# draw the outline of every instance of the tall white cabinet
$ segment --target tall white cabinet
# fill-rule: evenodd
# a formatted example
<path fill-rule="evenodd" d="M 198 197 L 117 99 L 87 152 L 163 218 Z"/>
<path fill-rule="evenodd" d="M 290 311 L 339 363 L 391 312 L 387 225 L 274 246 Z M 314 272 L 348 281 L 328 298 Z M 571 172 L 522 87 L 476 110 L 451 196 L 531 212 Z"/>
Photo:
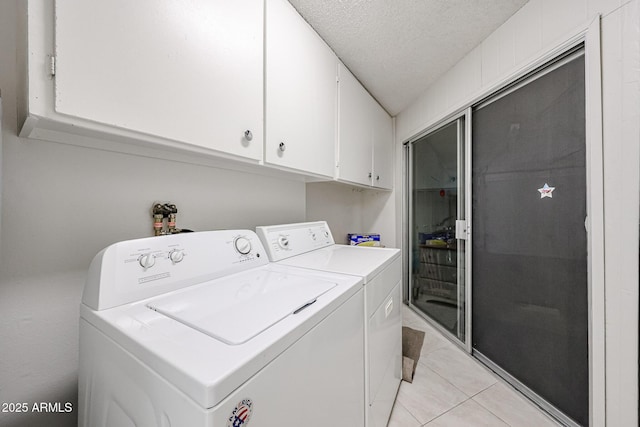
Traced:
<path fill-rule="evenodd" d="M 84 134 L 128 138 L 133 141 L 150 141 L 162 146 L 187 150 L 200 148 L 259 162 L 263 157 L 263 0 L 210 1 L 206 0 L 109 0 L 59 0 L 55 1 L 31 0 L 29 4 L 28 59 L 29 90 L 27 102 L 28 117 L 20 136 L 54 138 L 52 131 L 68 131 L 89 130 Z"/>
<path fill-rule="evenodd" d="M 338 180 L 386 189 L 391 189 L 393 185 L 393 132 L 392 119 L 343 64 L 339 64 L 339 167 Z"/>
<path fill-rule="evenodd" d="M 266 126 L 265 163 L 305 171 L 324 177 L 334 178 L 335 170 L 336 112 L 337 104 L 337 57 L 329 47 L 286 0 L 269 0 L 266 4 L 265 61 L 265 118 Z"/>

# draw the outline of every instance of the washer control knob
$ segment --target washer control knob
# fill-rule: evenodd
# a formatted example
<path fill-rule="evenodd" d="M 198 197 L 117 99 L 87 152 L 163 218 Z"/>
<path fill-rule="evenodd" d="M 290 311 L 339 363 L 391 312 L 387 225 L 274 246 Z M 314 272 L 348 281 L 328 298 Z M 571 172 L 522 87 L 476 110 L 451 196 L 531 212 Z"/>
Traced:
<path fill-rule="evenodd" d="M 314 240 L 315 241 L 317 237 L 316 233 L 314 232 L 312 232 L 311 235 L 312 240 Z"/>
<path fill-rule="evenodd" d="M 169 254 L 169 259 L 175 264 L 179 263 L 179 262 L 183 261 L 184 257 L 184 253 L 182 250 L 174 249 Z"/>
<path fill-rule="evenodd" d="M 289 245 L 289 241 L 288 237 L 281 235 L 278 239 L 278 244 L 280 248 L 284 249 L 288 249 Z"/>
<path fill-rule="evenodd" d="M 329 236 L 329 232 L 325 230 L 323 234 L 325 238 L 328 238 Z"/>
<path fill-rule="evenodd" d="M 155 255 L 150 253 L 146 253 L 146 254 L 141 255 L 138 260 L 141 267 L 143 267 L 145 270 L 150 268 L 154 266 L 155 264 L 156 259 Z"/>
<path fill-rule="evenodd" d="M 242 236 L 235 239 L 234 244 L 235 248 L 240 254 L 245 255 L 251 252 L 252 247 L 251 243 L 249 239 L 243 236 Z"/>

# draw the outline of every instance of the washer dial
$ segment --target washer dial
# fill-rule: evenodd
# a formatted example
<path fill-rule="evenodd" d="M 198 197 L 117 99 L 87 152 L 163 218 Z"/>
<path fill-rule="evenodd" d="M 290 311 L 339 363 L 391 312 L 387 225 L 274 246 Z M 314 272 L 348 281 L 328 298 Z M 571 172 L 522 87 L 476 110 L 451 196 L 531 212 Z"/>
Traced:
<path fill-rule="evenodd" d="M 143 267 L 145 270 L 150 268 L 154 266 L 155 264 L 156 259 L 155 255 L 150 253 L 146 253 L 146 254 L 141 255 L 138 260 L 141 267 Z"/>
<path fill-rule="evenodd" d="M 247 255 L 251 252 L 252 246 L 250 240 L 246 237 L 242 236 L 235 238 L 234 245 L 236 251 L 243 255 Z"/>
<path fill-rule="evenodd" d="M 184 259 L 184 252 L 181 250 L 177 249 L 173 249 L 169 254 L 169 259 L 175 264 L 179 263 L 180 262 Z"/>

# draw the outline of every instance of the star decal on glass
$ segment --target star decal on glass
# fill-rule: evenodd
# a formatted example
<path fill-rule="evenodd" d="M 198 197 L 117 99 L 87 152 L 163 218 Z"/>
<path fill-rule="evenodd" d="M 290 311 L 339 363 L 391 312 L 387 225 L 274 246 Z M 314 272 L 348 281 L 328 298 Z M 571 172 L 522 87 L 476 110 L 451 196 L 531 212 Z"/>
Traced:
<path fill-rule="evenodd" d="M 538 189 L 537 191 L 539 191 L 541 195 L 541 199 L 547 197 L 552 198 L 554 194 L 552 194 L 555 189 L 555 187 L 550 187 L 546 182 L 543 187 Z"/>

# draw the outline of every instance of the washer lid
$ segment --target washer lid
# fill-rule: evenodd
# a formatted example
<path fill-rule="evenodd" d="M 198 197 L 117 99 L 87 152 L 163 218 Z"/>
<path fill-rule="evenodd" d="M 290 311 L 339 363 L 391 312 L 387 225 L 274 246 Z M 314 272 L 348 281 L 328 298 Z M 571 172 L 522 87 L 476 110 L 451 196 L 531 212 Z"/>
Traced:
<path fill-rule="evenodd" d="M 320 296 L 337 285 L 325 280 L 275 272 L 260 269 L 254 272 L 248 272 L 212 282 L 208 282 L 188 288 L 183 291 L 158 298 L 148 303 L 147 307 L 199 331 L 230 345 L 242 344 L 259 334 L 286 317 L 313 303 Z"/>

